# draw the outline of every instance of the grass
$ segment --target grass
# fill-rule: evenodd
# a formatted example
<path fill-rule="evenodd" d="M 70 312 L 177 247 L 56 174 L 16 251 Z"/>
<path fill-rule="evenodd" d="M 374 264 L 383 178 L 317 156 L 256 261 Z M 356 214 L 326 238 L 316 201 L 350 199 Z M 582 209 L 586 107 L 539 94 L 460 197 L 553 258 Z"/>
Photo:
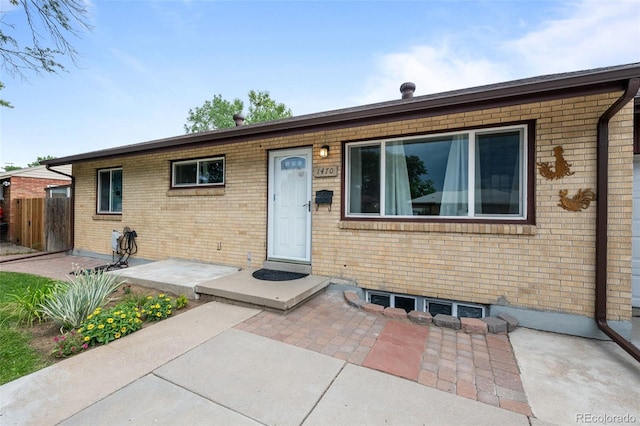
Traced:
<path fill-rule="evenodd" d="M 28 327 L 23 323 L 19 323 L 14 316 L 2 309 L 7 308 L 13 300 L 11 294 L 23 294 L 27 288 L 44 290 L 53 283 L 50 279 L 28 274 L 8 272 L 0 272 L 0 385 L 43 368 L 52 363 L 33 349 L 29 344 L 32 336 Z"/>

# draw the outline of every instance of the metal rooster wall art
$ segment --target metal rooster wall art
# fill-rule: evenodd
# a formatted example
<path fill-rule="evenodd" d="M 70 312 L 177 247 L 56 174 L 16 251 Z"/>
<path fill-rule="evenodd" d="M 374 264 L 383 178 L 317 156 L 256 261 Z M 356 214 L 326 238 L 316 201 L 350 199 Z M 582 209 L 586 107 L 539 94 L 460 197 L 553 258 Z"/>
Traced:
<path fill-rule="evenodd" d="M 537 163 L 540 174 L 548 180 L 555 180 L 560 179 L 566 176 L 570 176 L 575 173 L 570 170 L 571 164 L 566 161 L 563 156 L 564 149 L 560 146 L 556 146 L 553 150 L 555 158 L 555 163 L 541 162 Z"/>
<path fill-rule="evenodd" d="M 586 190 L 579 189 L 576 195 L 571 198 L 567 198 L 568 190 L 559 190 L 560 201 L 558 205 L 564 209 L 570 211 L 581 211 L 588 208 L 591 202 L 595 200 L 596 197 L 594 192 L 590 188 L 584 189 Z"/>

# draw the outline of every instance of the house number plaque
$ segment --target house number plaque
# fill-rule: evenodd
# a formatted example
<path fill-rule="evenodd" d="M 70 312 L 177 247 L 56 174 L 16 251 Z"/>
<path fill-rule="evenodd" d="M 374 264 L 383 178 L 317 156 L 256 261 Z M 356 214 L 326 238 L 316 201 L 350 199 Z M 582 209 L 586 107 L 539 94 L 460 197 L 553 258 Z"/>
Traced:
<path fill-rule="evenodd" d="M 336 166 L 331 166 L 327 167 L 314 167 L 313 170 L 313 176 L 317 178 L 328 177 L 333 177 L 338 176 L 338 167 Z"/>

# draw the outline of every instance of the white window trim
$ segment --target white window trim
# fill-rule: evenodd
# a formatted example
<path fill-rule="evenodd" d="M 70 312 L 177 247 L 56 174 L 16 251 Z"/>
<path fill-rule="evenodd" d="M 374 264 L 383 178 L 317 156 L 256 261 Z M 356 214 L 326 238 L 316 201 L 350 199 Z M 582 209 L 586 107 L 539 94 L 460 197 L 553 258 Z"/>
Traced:
<path fill-rule="evenodd" d="M 390 307 L 395 307 L 395 296 L 400 297 L 408 299 L 414 299 L 414 309 L 418 309 L 418 302 L 416 297 L 410 295 L 391 293 L 384 292 L 378 291 L 374 291 L 366 290 L 366 298 L 367 302 L 371 303 L 371 295 L 388 296 L 390 299 Z"/>
<path fill-rule="evenodd" d="M 389 297 L 390 302 L 390 307 L 395 307 L 395 296 L 399 297 L 413 299 L 415 304 L 414 305 L 415 309 L 424 312 L 428 312 L 428 303 L 431 302 L 441 304 L 451 305 L 452 316 L 458 317 L 458 306 L 470 307 L 481 310 L 483 319 L 487 316 L 487 308 L 484 306 L 469 302 L 457 301 L 452 300 L 410 295 L 376 290 L 365 290 L 365 298 L 366 302 L 371 303 L 371 296 L 374 295 Z"/>
<path fill-rule="evenodd" d="M 436 218 L 440 219 L 475 220 L 479 219 L 498 220 L 523 220 L 527 218 L 528 186 L 527 180 L 528 160 L 527 150 L 528 144 L 528 124 L 519 124 L 518 125 L 502 126 L 451 132 L 447 132 L 423 135 L 347 143 L 345 149 L 345 216 L 351 218 L 383 218 L 425 220 Z M 383 210 L 386 204 L 384 187 L 381 187 L 380 196 L 380 205 L 381 213 L 351 213 L 349 209 L 351 205 L 350 194 L 351 180 L 351 147 L 380 146 L 380 182 L 386 182 L 386 173 L 385 160 L 386 152 L 385 145 L 392 142 L 403 141 L 411 141 L 419 139 L 468 134 L 468 155 L 469 159 L 468 180 L 468 214 L 464 216 L 440 216 L 422 215 L 418 216 L 386 215 Z M 481 134 L 507 132 L 517 130 L 521 132 L 520 147 L 519 189 L 521 198 L 520 207 L 521 212 L 517 214 L 489 215 L 475 214 L 475 160 L 475 146 L 476 136 Z"/>
<path fill-rule="evenodd" d="M 460 306 L 469 307 L 477 309 L 481 309 L 482 312 L 481 317 L 484 318 L 486 317 L 486 310 L 484 306 L 478 305 L 472 303 L 460 302 L 448 300 L 428 298 L 425 298 L 423 304 L 422 310 L 425 312 L 429 312 L 428 309 L 428 303 L 431 302 L 441 304 L 450 304 L 452 308 L 451 316 L 458 317 L 458 307 Z"/>
<path fill-rule="evenodd" d="M 218 156 L 214 157 L 175 161 L 171 163 L 171 187 L 174 188 L 193 187 L 200 186 L 224 186 L 226 178 L 226 163 L 225 156 Z M 222 182 L 216 183 L 199 183 L 200 163 L 210 161 L 216 161 L 221 160 L 223 169 L 222 178 Z M 196 164 L 196 183 L 177 184 L 175 183 L 176 173 L 175 167 L 178 165 L 185 165 L 188 164 Z"/>
<path fill-rule="evenodd" d="M 117 167 L 113 168 L 97 169 L 97 189 L 96 206 L 96 210 L 98 214 L 122 214 L 122 209 L 119 211 L 111 211 L 112 197 L 112 192 L 111 187 L 113 179 L 112 176 L 113 172 L 118 170 L 122 172 L 122 167 Z M 109 173 L 109 184 L 110 188 L 109 193 L 109 210 L 100 210 L 100 196 L 103 182 L 102 182 L 100 177 L 101 173 L 108 171 Z"/>

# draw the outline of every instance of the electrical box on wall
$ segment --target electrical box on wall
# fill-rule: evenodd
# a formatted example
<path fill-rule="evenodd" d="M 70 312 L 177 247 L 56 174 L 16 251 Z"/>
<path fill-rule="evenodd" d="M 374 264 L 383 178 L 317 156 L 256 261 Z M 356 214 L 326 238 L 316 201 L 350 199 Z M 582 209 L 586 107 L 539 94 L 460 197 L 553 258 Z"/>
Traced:
<path fill-rule="evenodd" d="M 121 233 L 113 229 L 111 239 L 111 243 L 112 251 L 114 252 L 118 252 L 119 250 L 119 244 L 121 236 Z"/>

